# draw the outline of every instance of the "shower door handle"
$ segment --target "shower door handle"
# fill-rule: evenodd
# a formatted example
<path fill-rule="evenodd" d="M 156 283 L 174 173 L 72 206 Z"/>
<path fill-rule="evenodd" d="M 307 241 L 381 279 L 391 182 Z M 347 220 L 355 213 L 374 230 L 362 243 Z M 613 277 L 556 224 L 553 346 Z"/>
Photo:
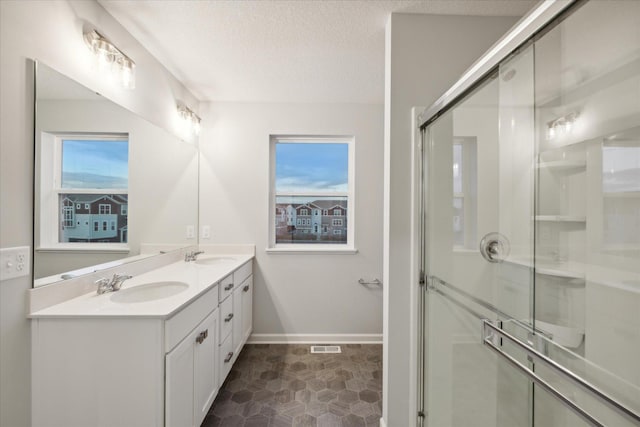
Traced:
<path fill-rule="evenodd" d="M 495 263 L 499 263 L 508 257 L 510 250 L 509 240 L 502 234 L 496 232 L 492 232 L 485 235 L 480 242 L 479 248 L 482 255 L 488 262 Z"/>

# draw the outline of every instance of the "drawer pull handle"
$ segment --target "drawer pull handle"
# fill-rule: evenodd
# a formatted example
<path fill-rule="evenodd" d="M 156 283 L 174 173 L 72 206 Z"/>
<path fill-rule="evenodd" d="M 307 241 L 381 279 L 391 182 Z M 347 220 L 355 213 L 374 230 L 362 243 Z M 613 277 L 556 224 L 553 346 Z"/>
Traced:
<path fill-rule="evenodd" d="M 198 344 L 202 344 L 202 343 L 208 336 L 208 328 L 207 330 L 200 332 L 200 333 L 196 339 L 196 341 Z"/>
<path fill-rule="evenodd" d="M 248 286 L 247 284 L 243 289 L 244 292 L 248 292 L 250 288 L 249 284 Z"/>
<path fill-rule="evenodd" d="M 233 289 L 234 285 L 235 284 L 231 283 L 230 284 L 224 287 L 225 292 L 226 291 L 230 291 L 229 290 Z"/>
<path fill-rule="evenodd" d="M 234 316 L 234 315 L 235 314 L 231 313 L 223 320 L 226 322 L 228 322 L 232 320 Z"/>
<path fill-rule="evenodd" d="M 233 352 L 229 352 L 225 358 L 224 361 L 224 363 L 229 363 L 232 358 L 234 353 Z"/>

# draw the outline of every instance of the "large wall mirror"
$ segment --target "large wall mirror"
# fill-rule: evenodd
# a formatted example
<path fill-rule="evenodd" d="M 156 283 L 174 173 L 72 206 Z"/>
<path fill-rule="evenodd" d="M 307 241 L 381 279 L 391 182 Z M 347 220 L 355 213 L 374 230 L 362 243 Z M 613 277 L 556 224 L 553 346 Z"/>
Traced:
<path fill-rule="evenodd" d="M 36 65 L 36 94 L 34 195 L 34 286 L 49 284 L 156 253 L 161 249 L 165 250 L 197 244 L 198 216 L 198 148 L 196 144 L 185 142 L 38 61 Z"/>

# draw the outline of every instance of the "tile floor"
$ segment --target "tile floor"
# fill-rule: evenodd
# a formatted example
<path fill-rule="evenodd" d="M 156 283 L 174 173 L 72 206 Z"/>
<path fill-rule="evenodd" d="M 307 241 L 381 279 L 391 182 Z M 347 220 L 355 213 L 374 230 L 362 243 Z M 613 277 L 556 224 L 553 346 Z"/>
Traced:
<path fill-rule="evenodd" d="M 378 426 L 381 414 L 382 396 L 382 345 L 341 344 L 342 354 L 311 354 L 309 345 L 257 345 L 246 345 L 237 360 L 201 427 L 227 427 L 238 426 L 265 427 L 296 426 L 335 427 Z"/>

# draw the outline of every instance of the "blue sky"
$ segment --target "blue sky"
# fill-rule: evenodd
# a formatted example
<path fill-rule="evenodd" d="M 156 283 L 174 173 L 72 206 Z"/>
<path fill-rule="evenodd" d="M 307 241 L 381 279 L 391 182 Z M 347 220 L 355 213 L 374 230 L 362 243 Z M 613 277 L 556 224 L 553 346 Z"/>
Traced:
<path fill-rule="evenodd" d="M 128 188 L 128 141 L 67 140 L 66 138 L 63 142 L 62 159 L 62 168 L 63 172 L 62 183 L 62 188 Z"/>
<path fill-rule="evenodd" d="M 348 188 L 348 144 L 344 143 L 277 143 L 276 148 L 276 192 L 310 192 L 335 191 L 346 192 Z"/>

